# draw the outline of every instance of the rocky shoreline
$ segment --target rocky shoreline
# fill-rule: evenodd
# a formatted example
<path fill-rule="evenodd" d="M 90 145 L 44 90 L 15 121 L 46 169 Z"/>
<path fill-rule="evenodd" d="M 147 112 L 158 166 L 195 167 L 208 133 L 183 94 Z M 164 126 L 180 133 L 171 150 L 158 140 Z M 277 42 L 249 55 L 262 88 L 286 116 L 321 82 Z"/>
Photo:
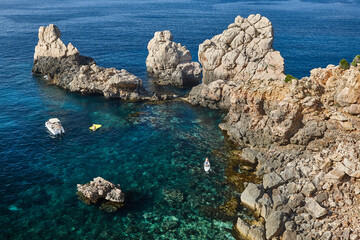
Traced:
<path fill-rule="evenodd" d="M 202 44 L 199 49 L 199 58 L 204 70 L 205 81 L 192 89 L 186 101 L 195 105 L 228 111 L 225 122 L 220 124 L 220 128 L 226 132 L 230 139 L 243 148 L 242 159 L 256 165 L 255 173 L 263 182 L 259 184 L 246 183 L 240 199 L 242 205 L 252 210 L 254 215 L 258 220 L 256 224 L 252 224 L 238 217 L 236 228 L 241 237 L 247 239 L 359 239 L 359 186 L 360 168 L 359 142 L 360 66 L 356 63 L 347 68 L 331 65 L 324 69 L 313 69 L 311 75 L 298 80 L 290 76 L 285 77 L 282 58 L 272 48 L 272 27 L 267 19 L 258 15 L 251 15 L 246 19 L 237 17 L 227 30 Z M 267 53 L 276 53 L 277 57 L 272 58 L 273 62 L 268 62 Z M 229 64 L 229 54 L 234 54 L 233 65 Z M 262 45 L 260 39 L 266 39 L 267 45 Z M 237 71 L 226 68 L 226 63 Z M 209 64 L 214 65 L 215 69 L 208 68 Z"/>
<path fill-rule="evenodd" d="M 262 183 L 246 183 L 240 198 L 233 201 L 235 204 L 240 203 L 251 210 L 258 221 L 251 223 L 244 219 L 238 218 L 235 228 L 243 239 L 360 239 L 360 213 L 360 180 L 360 64 L 354 60 L 354 64 L 345 67 L 330 65 L 326 67 L 312 70 L 310 76 L 299 80 L 285 73 L 284 61 L 280 53 L 272 47 L 274 35 L 272 25 L 268 19 L 257 14 L 245 18 L 239 17 L 222 33 L 199 45 L 199 60 L 203 68 L 203 80 L 201 84 L 193 87 L 185 101 L 195 105 L 227 111 L 227 116 L 219 126 L 242 151 L 238 157 L 254 166 L 254 172 Z M 55 25 L 39 28 L 39 43 L 35 50 L 33 73 L 47 75 L 49 81 L 70 91 L 101 94 L 108 98 L 117 98 L 122 100 L 137 101 L 167 99 L 172 98 L 149 93 L 142 87 L 142 80 L 124 70 L 108 69 L 97 66 L 92 58 L 81 56 L 72 44 L 65 46 L 60 39 L 60 32 Z M 185 84 L 188 74 L 194 77 L 192 84 L 196 84 L 201 70 L 197 63 L 190 62 L 192 57 L 186 48 L 173 42 L 171 32 L 157 32 L 148 45 L 149 55 L 147 62 L 148 72 L 161 81 L 157 83 L 181 86 Z M 186 64 L 191 67 L 183 68 Z"/>

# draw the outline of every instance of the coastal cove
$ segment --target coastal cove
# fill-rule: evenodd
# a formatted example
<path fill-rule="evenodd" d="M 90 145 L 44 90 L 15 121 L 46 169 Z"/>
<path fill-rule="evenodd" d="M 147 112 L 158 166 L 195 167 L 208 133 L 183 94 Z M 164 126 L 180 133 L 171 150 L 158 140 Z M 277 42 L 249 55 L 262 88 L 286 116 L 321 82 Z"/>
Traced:
<path fill-rule="evenodd" d="M 0 192 L 3 197 L 0 201 L 0 239 L 229 239 L 240 238 L 234 228 L 238 217 L 248 222 L 254 219 L 240 204 L 240 192 L 244 190 L 243 182 L 259 183 L 260 179 L 247 171 L 238 155 L 252 158 L 253 152 L 248 149 L 241 153 L 242 146 L 233 144 L 228 138 L 241 143 L 230 123 L 236 123 L 236 119 L 227 116 L 227 110 L 214 110 L 189 104 L 179 99 L 164 101 L 127 102 L 96 96 L 69 92 L 54 85 L 47 84 L 43 77 L 30 75 L 38 27 L 54 23 L 61 29 L 63 42 L 73 43 L 81 54 L 92 57 L 100 67 L 125 69 L 141 79 L 146 90 L 163 94 L 186 96 L 191 89 L 155 85 L 146 71 L 147 44 L 156 31 L 170 29 L 176 41 L 188 47 L 195 62 L 200 43 L 222 32 L 239 15 L 245 17 L 253 13 L 260 13 L 270 19 L 274 27 L 274 49 L 281 52 L 285 63 L 285 72 L 298 77 L 308 76 L 311 69 L 338 63 L 343 57 L 350 61 L 359 51 L 360 37 L 358 33 L 360 22 L 355 13 L 360 9 L 358 3 L 346 3 L 330 2 L 324 3 L 295 1 L 248 3 L 211 1 L 195 1 L 109 2 L 104 4 L 88 1 L 55 3 L 55 7 L 46 2 L 27 2 L 16 8 L 16 3 L 6 1 L 0 4 L 0 17 L 6 25 L 0 35 L 0 102 L 2 106 L 0 132 Z M 126 206 L 114 213 L 109 213 L 97 205 L 86 205 L 76 198 L 76 185 L 88 182 L 98 176 L 120 185 L 126 196 Z M 282 162 L 290 164 L 298 157 L 304 157 L 310 166 L 312 161 L 325 158 L 330 151 L 322 153 L 313 159 L 302 153 L 303 147 L 294 155 L 276 154 L 287 149 L 265 149 L 273 139 L 268 135 L 255 144 L 248 135 L 250 145 L 265 148 L 256 158 L 260 163 L 256 173 L 260 176 L 273 169 L 269 164 L 274 163 L 278 174 L 284 170 Z M 62 120 L 66 135 L 54 138 L 44 129 L 44 122 L 53 116 Z M 280 181 L 270 186 L 264 177 L 264 183 L 244 185 L 260 192 L 263 200 L 270 189 L 279 187 Z M 322 83 L 324 72 L 342 76 L 343 72 L 335 67 L 315 71 L 310 80 Z M 206 98 L 197 91 L 190 93 L 192 103 L 212 107 L 213 102 L 197 103 Z M 313 136 L 303 140 L 305 130 L 290 142 L 306 146 Z M 205 174 L 202 164 L 206 156 L 210 158 L 212 172 Z M 88 129 L 93 123 L 103 125 L 94 133 Z M 323 134 L 327 128 L 317 123 L 317 129 Z M 303 195 L 311 197 L 315 190 L 311 189 Z M 354 112 L 344 97 L 344 106 Z M 318 95 L 321 90 L 316 89 L 308 95 Z M 226 84 L 217 81 L 220 91 Z M 351 68 L 352 76 L 357 76 L 356 68 Z M 282 85 L 271 84 L 269 86 L 280 89 Z M 307 89 L 306 84 L 300 83 L 301 89 Z M 293 91 L 289 84 L 285 87 L 289 92 Z M 309 146 L 310 151 L 316 152 L 315 147 Z M 207 90 L 207 85 L 196 88 Z M 284 143 L 291 139 L 279 139 Z"/>

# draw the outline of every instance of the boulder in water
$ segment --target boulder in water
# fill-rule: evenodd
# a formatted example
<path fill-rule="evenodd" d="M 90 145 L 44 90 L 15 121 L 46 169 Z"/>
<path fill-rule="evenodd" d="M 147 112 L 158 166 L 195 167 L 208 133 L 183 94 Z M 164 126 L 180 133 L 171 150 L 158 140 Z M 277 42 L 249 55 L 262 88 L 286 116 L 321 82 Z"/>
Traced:
<path fill-rule="evenodd" d="M 77 187 L 79 198 L 87 204 L 94 204 L 101 203 L 101 208 L 111 212 L 115 211 L 119 208 L 122 207 L 125 200 L 125 195 L 120 188 L 120 185 L 116 185 L 106 180 L 101 177 L 98 177 L 93 179 L 90 183 L 82 184 L 78 184 Z"/>

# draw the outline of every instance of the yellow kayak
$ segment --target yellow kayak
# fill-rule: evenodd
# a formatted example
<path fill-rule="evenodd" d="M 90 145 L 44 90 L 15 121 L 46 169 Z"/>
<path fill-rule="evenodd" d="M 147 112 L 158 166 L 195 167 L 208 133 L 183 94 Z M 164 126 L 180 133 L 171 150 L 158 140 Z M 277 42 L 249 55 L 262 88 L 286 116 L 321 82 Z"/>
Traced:
<path fill-rule="evenodd" d="M 94 124 L 90 127 L 89 128 L 89 129 L 95 131 L 103 125 L 98 124 Z"/>

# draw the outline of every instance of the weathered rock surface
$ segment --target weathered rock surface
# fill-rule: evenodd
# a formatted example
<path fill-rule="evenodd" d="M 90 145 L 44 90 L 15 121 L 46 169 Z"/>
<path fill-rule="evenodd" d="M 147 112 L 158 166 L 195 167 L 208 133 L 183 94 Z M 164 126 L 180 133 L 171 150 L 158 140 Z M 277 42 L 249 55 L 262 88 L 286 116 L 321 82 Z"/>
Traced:
<path fill-rule="evenodd" d="M 265 231 L 263 227 L 259 226 L 254 226 L 256 225 L 250 226 L 244 221 L 240 218 L 238 218 L 236 226 L 236 229 L 241 236 L 246 239 L 253 240 L 264 240 L 265 238 Z"/>
<path fill-rule="evenodd" d="M 275 212 L 271 213 L 266 222 L 265 229 L 266 227 L 266 237 L 267 239 L 271 239 L 278 236 L 283 232 L 284 228 L 283 217 L 284 217 L 282 212 L 278 211 L 273 211 Z"/>
<path fill-rule="evenodd" d="M 306 199 L 306 203 L 305 207 L 308 212 L 315 218 L 319 218 L 327 214 L 327 213 L 326 209 L 325 209 L 318 204 L 315 199 L 311 198 L 307 198 L 309 199 Z"/>
<path fill-rule="evenodd" d="M 253 210 L 256 210 L 256 204 L 258 199 L 260 199 L 263 193 L 262 189 L 257 185 L 252 183 L 249 183 L 248 185 L 241 195 L 241 202 L 246 206 Z"/>
<path fill-rule="evenodd" d="M 179 43 L 173 42 L 173 37 L 170 31 L 166 30 L 166 31 L 155 32 L 154 37 L 150 41 L 147 46 L 149 54 L 146 60 L 147 71 L 154 79 L 157 84 L 164 85 L 171 85 L 183 87 L 184 86 L 193 86 L 198 84 L 201 80 L 201 69 L 200 64 L 196 62 L 191 62 L 192 58 L 191 54 L 187 48 Z"/>
<path fill-rule="evenodd" d="M 360 125 L 360 65 L 352 66 L 346 70 L 334 65 L 312 70 L 310 76 L 286 83 L 281 78 L 263 79 L 255 72 L 247 71 L 247 66 L 257 63 L 247 62 L 246 67 L 239 69 L 236 61 L 225 69 L 225 56 L 233 56 L 225 50 L 233 51 L 233 42 L 242 32 L 236 33 L 237 20 L 224 33 L 204 42 L 199 51 L 199 58 L 203 66 L 204 83 L 193 88 L 187 99 L 190 103 L 206 107 L 228 111 L 225 121 L 218 126 L 226 132 L 230 139 L 244 148 L 256 153 L 256 175 L 264 180 L 261 184 L 249 184 L 240 197 L 243 205 L 253 210 L 254 216 L 265 222 L 266 239 L 356 239 L 360 234 L 360 213 L 353 210 L 360 208 Z M 242 155 L 250 160 L 255 158 L 245 150 Z M 251 226 L 242 228 L 248 239 Z M 286 222 L 286 229 L 281 227 L 280 221 Z M 253 29 L 246 21 L 247 28 Z M 244 225 L 238 222 L 238 228 Z"/>
<path fill-rule="evenodd" d="M 236 226 L 236 228 L 239 233 L 242 237 L 246 239 L 250 230 L 250 226 L 240 218 L 238 218 Z"/>
<path fill-rule="evenodd" d="M 231 82 L 227 82 L 223 80 L 212 81 L 210 84 L 201 84 L 192 88 L 191 92 L 189 94 L 187 101 L 194 105 L 200 105 L 204 107 L 208 107 L 214 109 L 220 109 L 229 110 L 232 102 L 236 100 L 235 96 L 236 90 L 238 88 L 236 84 Z"/>
<path fill-rule="evenodd" d="M 104 199 L 108 200 L 112 202 L 120 203 L 124 203 L 125 197 L 124 193 L 120 190 L 120 185 L 116 185 L 106 180 L 101 177 L 95 177 L 90 183 L 82 184 L 78 184 L 77 187 L 78 194 L 80 194 L 84 197 L 89 200 L 90 203 L 97 203 L 100 199 Z"/>
<path fill-rule="evenodd" d="M 272 46 L 273 42 L 273 28 L 271 23 L 268 19 L 257 14 L 258 15 L 250 15 L 247 19 L 240 16 L 236 17 L 235 22 L 229 25 L 227 29 L 221 34 L 215 36 L 210 40 L 206 40 L 200 45 L 198 54 L 199 60 L 203 67 L 203 82 L 207 84 L 218 79 L 237 81 L 247 81 L 255 79 L 268 80 L 284 79 L 284 62 L 279 52 L 274 50 Z"/>
<path fill-rule="evenodd" d="M 271 188 L 277 187 L 284 183 L 283 179 L 276 173 L 274 172 L 266 174 L 263 177 L 263 185 L 266 190 L 269 189 L 273 189 Z"/>
<path fill-rule="evenodd" d="M 123 69 L 119 70 L 112 68 L 105 68 L 97 66 L 95 62 L 92 58 L 80 55 L 77 49 L 70 43 L 66 46 L 60 39 L 61 34 L 59 29 L 51 23 L 48 27 L 39 27 L 39 41 L 35 48 L 34 61 L 32 72 L 37 75 L 47 75 L 45 79 L 49 82 L 60 86 L 70 91 L 86 94 L 99 94 L 103 95 L 107 98 L 117 98 L 123 100 L 133 101 L 152 100 L 157 100 L 169 98 L 169 96 L 159 96 L 155 94 L 147 92 L 144 87 L 141 79 Z"/>
<path fill-rule="evenodd" d="M 59 58 L 66 57 L 79 54 L 78 50 L 70 43 L 66 46 L 60 39 L 61 35 L 60 31 L 56 25 L 50 24 L 48 27 L 40 26 L 38 36 L 39 40 L 37 46 L 35 47 L 34 60 L 38 60 L 41 57 L 54 57 Z"/>

